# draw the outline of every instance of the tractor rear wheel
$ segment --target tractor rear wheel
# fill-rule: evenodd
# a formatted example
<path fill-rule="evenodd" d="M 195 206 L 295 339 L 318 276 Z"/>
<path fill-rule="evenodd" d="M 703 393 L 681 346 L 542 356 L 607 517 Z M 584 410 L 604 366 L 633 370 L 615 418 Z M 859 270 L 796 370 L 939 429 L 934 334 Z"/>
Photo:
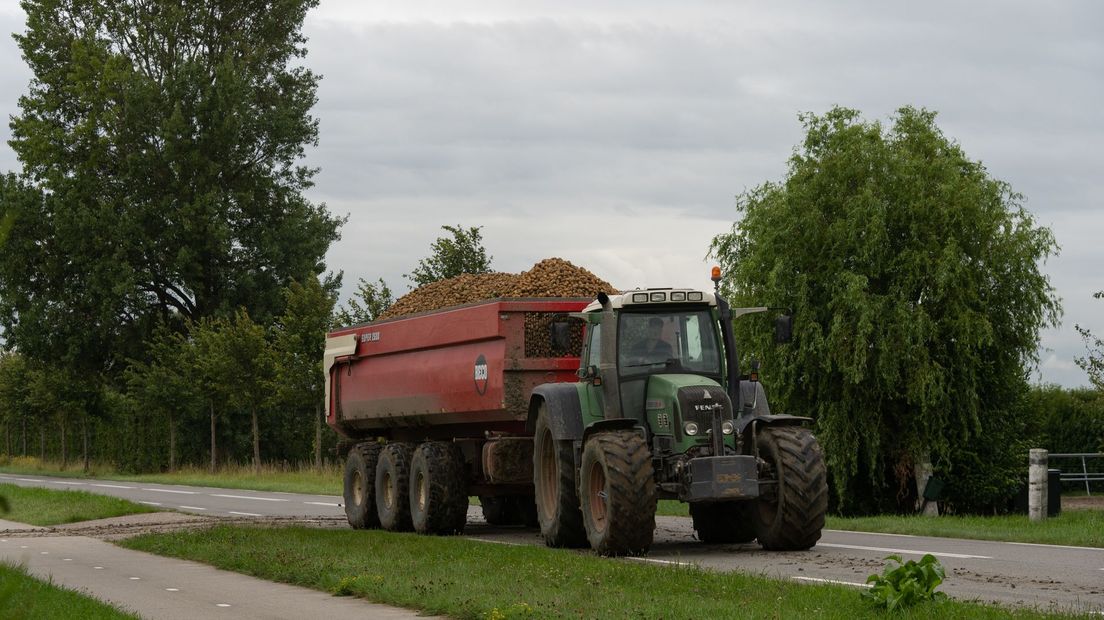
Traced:
<path fill-rule="evenodd" d="M 355 529 L 374 529 L 380 526 L 375 499 L 375 473 L 382 445 L 374 441 L 356 444 L 348 453 L 344 476 L 344 506 L 348 522 Z"/>
<path fill-rule="evenodd" d="M 639 554 L 647 551 L 653 541 L 655 526 L 656 492 L 651 454 L 643 438 L 632 430 L 596 433 L 588 439 L 582 457 L 580 493 L 584 525 L 591 548 L 603 555 Z"/>
<path fill-rule="evenodd" d="M 453 534 L 462 532 L 466 522 L 468 499 L 466 491 L 463 456 L 456 444 L 449 442 L 427 442 L 420 445 L 414 452 L 411 462 L 409 477 L 410 514 L 414 531 L 425 534 Z"/>
<path fill-rule="evenodd" d="M 828 504 L 827 477 L 823 453 L 814 435 L 807 429 L 799 427 L 766 427 L 758 433 L 757 446 L 761 461 L 759 471 L 760 495 L 756 502 L 756 536 L 764 550 L 803 550 L 814 546 L 821 536 Z"/>
<path fill-rule="evenodd" d="M 706 544 L 729 544 L 750 542 L 756 538 L 753 508 L 752 502 L 719 502 L 715 503 L 690 503 L 690 512 L 698 539 Z"/>
<path fill-rule="evenodd" d="M 382 449 L 375 472 L 376 504 L 379 521 L 383 528 L 390 531 L 409 531 L 413 529 L 410 512 L 409 491 L 409 477 L 412 449 L 408 443 L 389 443 Z"/>
<path fill-rule="evenodd" d="M 573 449 L 570 441 L 556 440 L 549 425 L 545 404 L 540 404 L 534 438 L 534 479 L 536 511 L 541 533 L 547 545 L 554 547 L 586 547 L 587 540 L 576 492 Z"/>

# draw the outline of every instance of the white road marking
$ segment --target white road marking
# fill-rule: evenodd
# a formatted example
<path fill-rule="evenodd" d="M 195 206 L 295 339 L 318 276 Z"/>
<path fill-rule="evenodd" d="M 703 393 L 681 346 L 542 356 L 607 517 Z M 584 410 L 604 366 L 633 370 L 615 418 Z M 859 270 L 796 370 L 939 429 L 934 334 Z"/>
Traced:
<path fill-rule="evenodd" d="M 106 488 L 131 489 L 136 488 L 132 486 L 121 485 L 107 484 L 98 484 L 94 483 L 90 485 L 92 486 Z"/>
<path fill-rule="evenodd" d="M 231 607 L 231 605 L 230 604 L 220 603 L 216 606 L 226 608 Z"/>
<path fill-rule="evenodd" d="M 139 580 L 142 578 L 135 576 L 131 576 L 133 577 L 129 577 L 129 580 Z"/>
<path fill-rule="evenodd" d="M 173 592 L 177 592 L 180 590 L 177 588 L 165 588 L 166 591 Z"/>
<path fill-rule="evenodd" d="M 287 499 L 258 497 L 252 496 L 246 496 L 223 494 L 211 494 L 211 496 L 216 497 L 240 499 L 245 499 L 274 502 L 287 502 Z"/>
<path fill-rule="evenodd" d="M 694 564 L 690 562 L 684 562 L 664 560 L 642 557 L 626 556 L 625 559 L 650 563 L 679 566 L 693 566 Z"/>
<path fill-rule="evenodd" d="M 39 553 L 42 555 L 46 555 L 50 553 L 47 551 L 43 551 Z"/>
<path fill-rule="evenodd" d="M 70 558 L 64 558 L 63 561 L 72 561 L 72 559 Z"/>
<path fill-rule="evenodd" d="M 191 506 L 180 505 L 179 508 L 184 509 L 195 510 L 206 511 L 207 509 L 208 508 Z"/>
<path fill-rule="evenodd" d="M 141 488 L 141 490 L 146 491 L 150 491 L 167 493 L 184 494 L 197 494 L 200 492 L 192 491 L 187 491 L 170 489 L 148 488 Z"/>
<path fill-rule="evenodd" d="M 41 482 L 41 480 L 37 479 L 16 478 L 16 480 L 20 481 L 31 482 Z"/>
<path fill-rule="evenodd" d="M 821 583 L 825 583 L 851 586 L 867 588 L 871 587 L 870 584 L 823 578 L 819 578 L 799 576 L 792 576 L 793 579 Z"/>
<path fill-rule="evenodd" d="M 324 506 L 338 507 L 341 505 L 336 503 L 319 502 L 315 502 L 307 501 L 309 502 L 304 502 L 304 504 Z"/>
<path fill-rule="evenodd" d="M 21 545 L 20 548 L 22 549 L 26 549 L 29 547 L 25 545 Z"/>
<path fill-rule="evenodd" d="M 1097 551 L 1102 551 L 1102 548 L 1098 547 L 1073 546 L 1065 545 L 1042 544 L 1036 543 L 1012 542 L 1008 542 L 1004 544 L 1024 546 L 1046 547 L 1064 549 L 1073 549 Z"/>
<path fill-rule="evenodd" d="M 139 501 L 138 503 L 154 506 L 161 506 L 162 504 L 157 502 L 143 501 Z"/>
<path fill-rule="evenodd" d="M 94 566 L 93 568 L 97 570 L 101 570 L 105 567 L 99 566 Z"/>
<path fill-rule="evenodd" d="M 254 513 L 242 512 L 232 511 L 228 511 L 229 514 L 239 515 L 246 516 L 258 517 L 262 516 L 262 515 Z"/>
<path fill-rule="evenodd" d="M 69 485 L 84 485 L 87 483 L 82 482 L 60 481 L 49 481 L 56 484 Z"/>
<path fill-rule="evenodd" d="M 992 556 L 987 556 L 941 552 L 890 548 L 873 547 L 853 545 L 826 543 L 817 543 L 816 547 L 823 547 L 849 549 L 871 551 L 887 553 L 895 553 L 919 555 L 929 554 L 936 556 L 964 559 L 992 559 Z"/>
<path fill-rule="evenodd" d="M 504 545 L 509 546 L 528 546 L 518 543 L 488 539 L 471 537 L 467 537 L 468 540 L 483 542 L 487 543 Z"/>

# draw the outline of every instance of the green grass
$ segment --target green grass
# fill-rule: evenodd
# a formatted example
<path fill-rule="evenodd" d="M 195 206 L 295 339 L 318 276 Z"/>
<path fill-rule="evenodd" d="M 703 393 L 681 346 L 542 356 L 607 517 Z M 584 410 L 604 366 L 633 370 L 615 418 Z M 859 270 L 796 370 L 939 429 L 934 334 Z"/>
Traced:
<path fill-rule="evenodd" d="M 296 467 L 279 467 L 264 465 L 259 472 L 254 472 L 251 466 L 235 465 L 224 465 L 213 474 L 205 468 L 189 466 L 170 473 L 130 474 L 120 472 L 110 464 L 94 463 L 86 473 L 78 462 L 63 468 L 60 463 L 48 461 L 44 462 L 32 457 L 0 458 L 0 473 L 27 474 L 76 478 L 93 478 L 123 481 L 200 486 L 341 496 L 343 469 L 335 465 L 326 466 L 319 472 L 308 466 Z"/>
<path fill-rule="evenodd" d="M 11 620 L 24 620 L 51 618 L 79 618 L 83 620 L 114 619 L 135 619 L 139 616 L 128 614 L 106 604 L 75 592 L 29 576 L 24 569 L 0 562 L 0 618 Z"/>
<path fill-rule="evenodd" d="M 10 510 L 5 513 L 0 513 L 0 518 L 40 526 L 48 526 L 141 513 L 154 512 L 153 508 L 121 499 L 79 491 L 67 490 L 63 491 L 39 488 L 23 487 L 7 484 L 0 484 L 0 495 L 6 499 Z"/>
<path fill-rule="evenodd" d="M 857 589 L 840 586 L 808 585 L 734 573 L 722 573 L 690 567 L 661 566 L 628 560 L 608 560 L 584 553 L 540 547 L 498 545 L 452 537 L 431 537 L 375 531 L 322 530 L 299 527 L 275 528 L 219 526 L 209 530 L 145 535 L 118 543 L 128 548 L 197 561 L 262 578 L 458 618 L 615 618 L 814 617 L 827 618 L 886 617 L 863 602 Z M 953 617 L 957 618 L 1056 617 L 1031 610 L 1016 611 L 955 601 L 916 607 L 892 618 Z"/>
<path fill-rule="evenodd" d="M 959 538 L 1095 547 L 1104 547 L 1104 510 L 1065 510 L 1059 516 L 1032 523 L 1026 515 L 980 516 L 942 516 L 937 518 L 914 516 L 893 516 L 889 515 L 855 518 L 828 517 L 827 528 L 834 529 Z"/>

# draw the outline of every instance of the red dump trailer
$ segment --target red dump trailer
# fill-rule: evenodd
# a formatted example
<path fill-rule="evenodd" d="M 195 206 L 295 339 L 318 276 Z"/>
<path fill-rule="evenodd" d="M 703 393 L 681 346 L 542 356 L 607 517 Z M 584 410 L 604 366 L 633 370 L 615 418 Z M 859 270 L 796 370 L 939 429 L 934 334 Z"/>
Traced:
<path fill-rule="evenodd" d="M 445 524 L 412 523 L 404 508 L 406 476 L 412 460 L 417 471 L 417 451 L 449 451 L 460 472 L 467 486 L 459 494 L 481 496 L 487 520 L 501 524 L 535 522 L 532 494 L 532 438 L 525 430 L 531 391 L 539 384 L 576 381 L 583 335 L 582 322 L 568 316 L 583 309 L 591 299 L 546 298 L 538 299 L 497 299 L 336 330 L 327 336 L 325 359 L 327 423 L 350 442 L 345 480 L 346 512 L 353 527 L 378 527 L 380 514 L 388 530 L 414 527 L 420 531 L 460 530 L 463 518 L 456 514 Z M 434 458 L 432 462 L 450 462 L 450 458 Z M 387 489 L 395 489 L 394 497 L 387 497 Z M 435 489 L 425 489 L 429 501 Z"/>

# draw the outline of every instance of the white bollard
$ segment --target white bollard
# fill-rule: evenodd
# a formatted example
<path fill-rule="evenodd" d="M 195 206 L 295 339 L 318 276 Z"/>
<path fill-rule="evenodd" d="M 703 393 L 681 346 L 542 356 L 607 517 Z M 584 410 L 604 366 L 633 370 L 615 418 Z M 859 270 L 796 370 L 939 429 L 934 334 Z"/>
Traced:
<path fill-rule="evenodd" d="M 1048 510 L 1048 450 L 1042 449 L 1031 449 L 1029 459 L 1028 510 L 1030 521 L 1040 521 L 1046 519 Z"/>

